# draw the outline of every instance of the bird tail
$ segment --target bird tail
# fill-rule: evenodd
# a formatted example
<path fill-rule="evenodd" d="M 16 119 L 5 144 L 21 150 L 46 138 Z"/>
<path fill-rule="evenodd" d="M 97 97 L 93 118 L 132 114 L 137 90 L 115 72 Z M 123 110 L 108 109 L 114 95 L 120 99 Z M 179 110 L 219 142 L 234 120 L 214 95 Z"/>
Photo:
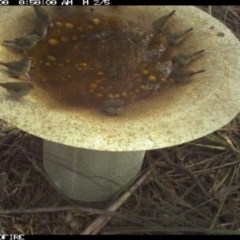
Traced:
<path fill-rule="evenodd" d="M 7 63 L 0 61 L 0 65 L 6 66 L 7 68 Z"/>
<path fill-rule="evenodd" d="M 5 84 L 4 83 L 0 83 L 0 87 L 6 88 Z"/>
<path fill-rule="evenodd" d="M 191 75 L 195 75 L 206 71 L 207 70 L 203 69 L 192 73 Z"/>
<path fill-rule="evenodd" d="M 15 42 L 10 40 L 4 40 L 2 43 L 3 46 L 8 47 L 15 47 Z"/>
<path fill-rule="evenodd" d="M 3 43 L 9 44 L 10 43 L 14 43 L 14 41 L 10 40 L 4 40 Z"/>
<path fill-rule="evenodd" d="M 34 12 L 35 12 L 37 16 L 41 15 L 41 10 L 39 6 L 34 6 L 36 5 L 33 6 Z"/>
<path fill-rule="evenodd" d="M 201 50 L 196 52 L 192 54 L 192 57 L 194 57 L 198 55 L 203 53 L 205 50 L 203 49 Z"/>
<path fill-rule="evenodd" d="M 190 32 L 193 31 L 193 28 L 190 28 L 185 31 L 183 33 L 181 36 L 181 37 L 184 36 Z"/>
<path fill-rule="evenodd" d="M 175 10 L 174 10 L 167 15 L 167 20 L 177 11 Z"/>

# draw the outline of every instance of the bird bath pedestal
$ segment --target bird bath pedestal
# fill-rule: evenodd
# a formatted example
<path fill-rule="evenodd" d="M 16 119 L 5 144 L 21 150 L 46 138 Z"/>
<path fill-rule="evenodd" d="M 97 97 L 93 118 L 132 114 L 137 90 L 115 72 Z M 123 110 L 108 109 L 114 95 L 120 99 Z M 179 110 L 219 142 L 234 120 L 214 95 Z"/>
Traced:
<path fill-rule="evenodd" d="M 143 151 L 120 152 L 98 151 L 66 146 L 44 140 L 44 167 L 52 182 L 64 194 L 71 198 L 83 201 L 102 201 L 110 199 L 111 197 L 121 189 L 122 190 L 138 175 L 141 169 L 145 152 Z"/>
<path fill-rule="evenodd" d="M 5 91 L 0 88 L 0 118 L 29 133 L 44 139 L 44 152 L 43 156 L 44 166 L 50 180 L 62 193 L 71 198 L 89 202 L 107 200 L 134 179 L 140 171 L 145 150 L 164 148 L 191 141 L 204 136 L 220 128 L 234 118 L 240 109 L 240 59 L 240 44 L 232 32 L 217 20 L 199 9 L 191 6 L 126 6 L 118 7 L 116 11 L 122 16 L 138 22 L 139 26 L 144 26 L 151 29 L 153 21 L 175 9 L 174 20 L 170 21 L 168 26 L 170 30 L 186 29 L 194 26 L 194 33 L 181 46 L 181 50 L 193 52 L 197 49 L 205 49 L 205 55 L 191 65 L 191 69 L 196 70 L 205 68 L 207 72 L 195 76 L 189 84 L 176 85 L 164 92 L 124 107 L 119 116 L 109 117 L 98 111 L 87 109 L 66 109 L 50 97 L 41 89 L 37 87 L 26 97 L 19 101 L 10 99 Z M 17 37 L 29 30 L 28 24 L 33 17 L 33 9 L 29 7 L 1 7 L 0 12 L 1 23 L 0 34 L 0 41 Z M 7 61 L 19 56 L 1 45 L 0 50 L 1 60 Z M 7 75 L 0 71 L 0 82 L 11 81 Z M 95 11 L 109 11 L 111 7 L 98 7 Z M 26 29 L 21 26 L 26 24 Z"/>

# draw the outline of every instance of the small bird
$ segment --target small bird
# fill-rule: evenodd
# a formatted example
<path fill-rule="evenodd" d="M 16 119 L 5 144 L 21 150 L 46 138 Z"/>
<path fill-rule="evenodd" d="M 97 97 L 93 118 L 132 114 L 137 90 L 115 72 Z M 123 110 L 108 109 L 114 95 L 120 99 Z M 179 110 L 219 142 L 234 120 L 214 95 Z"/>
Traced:
<path fill-rule="evenodd" d="M 159 61 L 155 66 L 155 70 L 159 73 L 161 74 L 162 79 L 164 79 L 168 78 L 171 73 L 173 69 L 173 65 L 172 61 L 168 61 L 162 62 Z"/>
<path fill-rule="evenodd" d="M 153 35 L 150 40 L 148 45 L 148 49 L 150 50 L 155 49 L 162 49 L 163 52 L 164 50 L 165 52 L 166 48 L 164 45 L 164 41 L 163 43 L 164 38 L 162 33 L 158 33 L 158 34 Z"/>
<path fill-rule="evenodd" d="M 155 21 L 154 21 L 152 25 L 155 31 L 159 33 L 163 31 L 164 30 L 166 26 L 168 21 L 171 17 L 176 11 L 177 10 L 174 10 L 168 14 L 161 17 Z"/>
<path fill-rule="evenodd" d="M 29 94 L 29 93 L 34 87 L 32 83 L 26 82 L 8 82 L 4 83 L 0 83 L 0 86 L 4 88 L 4 89 L 10 93 L 10 95 L 17 99 L 19 99 Z"/>
<path fill-rule="evenodd" d="M 193 61 L 205 51 L 204 49 L 199 51 L 198 51 L 191 54 L 180 53 L 174 56 L 173 55 L 172 61 L 174 65 L 175 66 L 176 66 L 180 67 L 185 66 L 192 62 Z"/>
<path fill-rule="evenodd" d="M 162 54 L 166 51 L 166 45 L 163 41 L 163 37 L 162 33 L 158 33 L 158 34 L 153 35 L 150 40 L 147 47 L 147 51 L 146 53 L 148 58 L 152 59 L 152 60 L 156 59 L 156 60 L 161 58 Z"/>
<path fill-rule="evenodd" d="M 5 62 L 1 62 L 0 60 L 0 65 L 2 65 L 8 68 L 8 72 L 13 76 L 18 78 L 22 75 L 25 75 L 28 79 L 30 78 L 28 72 L 30 71 L 32 59 L 31 57 L 24 57 L 24 58 L 18 61 Z"/>
<path fill-rule="evenodd" d="M 46 36 L 48 31 L 48 27 L 44 24 L 40 23 L 38 24 L 37 24 L 33 30 L 31 30 L 33 31 L 27 34 L 30 35 L 37 35 L 39 38 L 39 40 L 43 40 Z"/>
<path fill-rule="evenodd" d="M 32 48 L 33 47 L 37 44 L 40 39 L 38 35 L 34 34 L 30 34 L 32 35 L 28 35 L 18 38 L 13 39 L 15 40 L 4 40 L 2 44 L 5 46 L 10 47 L 19 51 L 25 51 Z"/>
<path fill-rule="evenodd" d="M 35 12 L 37 17 L 37 21 L 41 24 L 45 24 L 44 25 L 52 27 L 53 26 L 52 22 L 51 17 L 47 11 L 41 6 L 33 6 Z"/>
<path fill-rule="evenodd" d="M 102 111 L 103 112 L 107 115 L 110 116 L 117 116 L 118 115 L 117 108 L 115 107 L 104 107 L 101 109 Z"/>
<path fill-rule="evenodd" d="M 118 111 L 117 111 L 119 107 L 123 106 L 124 104 L 123 100 L 115 99 L 108 99 L 104 101 L 101 104 L 101 111 L 110 116 L 114 116 L 118 115 Z"/>
<path fill-rule="evenodd" d="M 202 70 L 196 71 L 195 72 L 190 70 L 188 70 L 181 68 L 177 68 L 173 70 L 169 76 L 171 78 L 175 81 L 173 82 L 180 83 L 186 83 L 190 81 L 191 76 L 207 71 L 203 69 Z"/>
<path fill-rule="evenodd" d="M 186 36 L 189 32 L 193 31 L 193 28 L 190 28 L 184 31 L 185 32 L 175 33 L 167 33 L 166 36 L 167 41 L 170 46 L 176 45 L 183 41 Z"/>

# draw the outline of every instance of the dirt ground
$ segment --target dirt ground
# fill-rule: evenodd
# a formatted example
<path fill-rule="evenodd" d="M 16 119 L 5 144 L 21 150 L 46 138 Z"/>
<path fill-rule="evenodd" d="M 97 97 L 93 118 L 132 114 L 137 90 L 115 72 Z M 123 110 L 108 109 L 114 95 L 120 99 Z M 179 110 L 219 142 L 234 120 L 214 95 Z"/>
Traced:
<path fill-rule="evenodd" d="M 163 234 L 240 234 L 240 178 L 239 174 L 240 160 L 240 119 L 238 115 L 232 122 L 215 132 L 201 139 L 174 147 L 158 150 L 150 151 L 146 154 L 143 173 L 150 169 L 150 174 L 128 199 L 124 200 L 122 205 L 112 214 L 106 209 L 112 202 L 106 203 L 99 208 L 87 207 L 78 202 L 67 199 L 55 190 L 46 179 L 42 166 L 42 140 L 19 130 L 3 121 L 0 121 L 0 234 L 10 233 L 21 234 L 81 234 L 99 215 L 112 218 L 101 228 L 91 227 L 91 231 L 97 234 L 142 234 L 146 235 Z M 239 39 L 239 32 L 240 24 L 240 6 L 198 6 L 228 26 Z"/>

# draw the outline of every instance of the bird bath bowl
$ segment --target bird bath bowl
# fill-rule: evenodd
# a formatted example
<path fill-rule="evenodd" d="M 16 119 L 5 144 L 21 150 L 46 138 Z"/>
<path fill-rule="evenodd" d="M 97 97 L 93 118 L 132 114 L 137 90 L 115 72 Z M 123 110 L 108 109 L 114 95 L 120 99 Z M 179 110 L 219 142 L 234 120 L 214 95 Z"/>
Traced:
<path fill-rule="evenodd" d="M 205 49 L 204 56 L 193 62 L 189 68 L 196 70 L 205 68 L 207 72 L 195 76 L 190 83 L 174 86 L 163 92 L 124 107 L 119 115 L 115 117 L 110 117 L 94 109 L 68 108 L 53 99 L 42 89 L 37 86 L 29 95 L 19 101 L 10 99 L 5 91 L 0 88 L 0 118 L 29 133 L 44 139 L 44 167 L 49 178 L 56 188 L 69 197 L 78 200 L 90 202 L 107 200 L 128 183 L 139 173 L 146 150 L 168 147 L 188 142 L 204 136 L 220 128 L 234 118 L 240 109 L 240 72 L 240 43 L 227 27 L 217 20 L 201 10 L 191 6 L 127 6 L 115 9 L 116 13 L 148 29 L 152 29 L 152 22 L 161 16 L 175 9 L 176 13 L 168 25 L 169 30 L 176 30 L 194 27 L 194 33 L 182 44 L 177 49 L 193 52 L 199 49 Z M 31 30 L 31 24 L 27 24 L 34 18 L 32 7 L 1 7 L 0 12 L 1 23 L 0 34 L 0 41 L 7 39 L 13 39 Z M 0 52 L 1 60 L 8 61 L 16 59 L 19 55 L 0 45 Z M 0 82 L 12 81 L 4 72 L 0 71 Z M 94 11 L 112 11 L 111 7 L 97 7 Z M 90 8 L 86 8 L 91 14 Z"/>

